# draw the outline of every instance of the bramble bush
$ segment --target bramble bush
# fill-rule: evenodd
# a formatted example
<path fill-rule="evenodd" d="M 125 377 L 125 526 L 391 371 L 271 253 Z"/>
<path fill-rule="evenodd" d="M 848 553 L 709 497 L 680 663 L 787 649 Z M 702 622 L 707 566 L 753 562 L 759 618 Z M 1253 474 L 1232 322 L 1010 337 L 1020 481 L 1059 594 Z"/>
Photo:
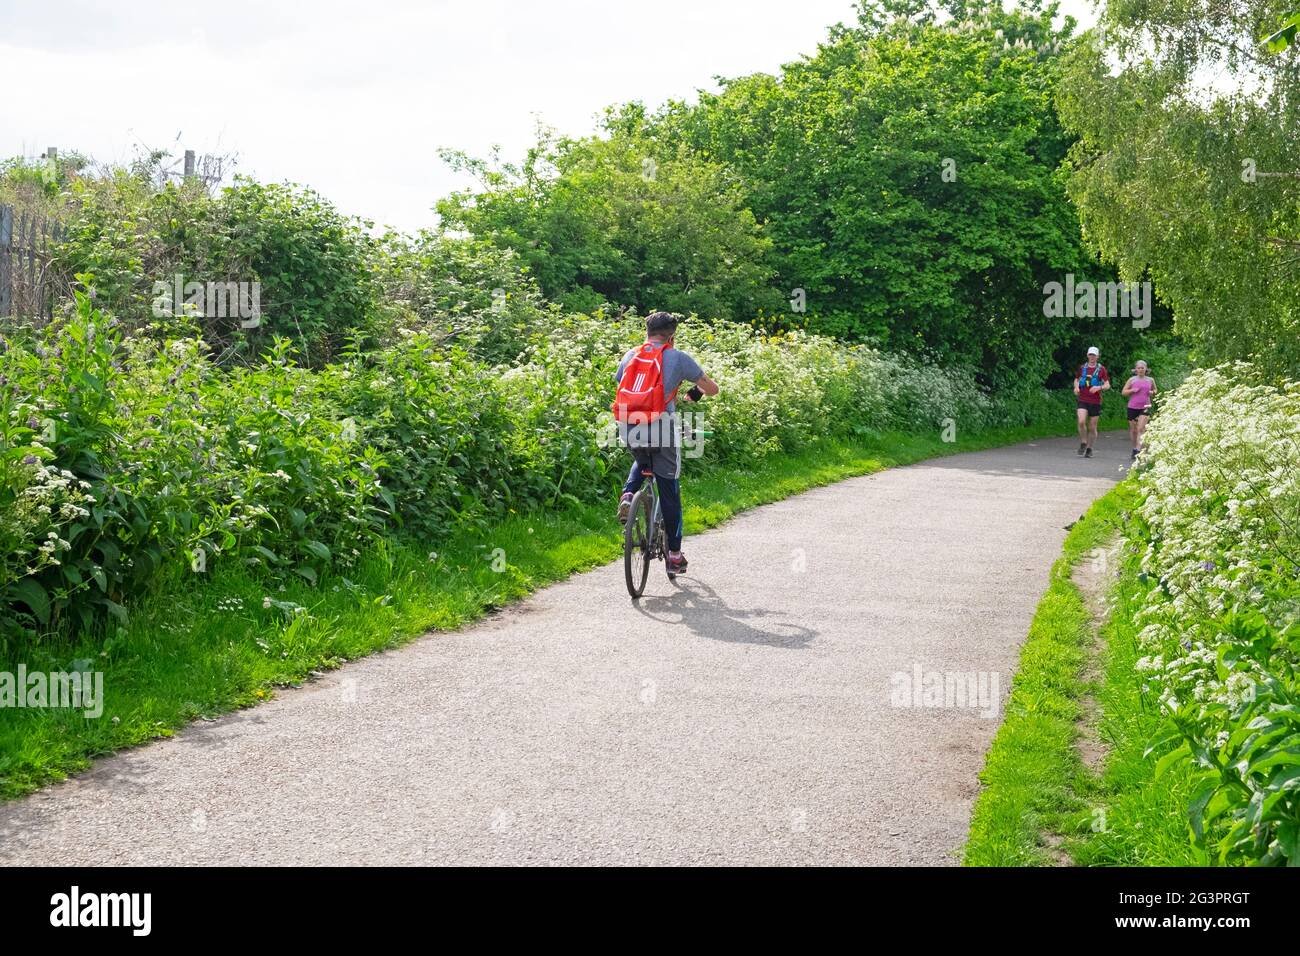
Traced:
<path fill-rule="evenodd" d="M 479 240 L 450 238 L 423 230 L 413 236 L 391 232 L 380 243 L 379 281 L 383 284 L 383 302 L 392 316 L 385 321 L 386 339 L 391 341 L 393 328 L 424 332 L 435 339 L 458 344 L 489 364 L 508 364 L 516 361 L 533 334 L 556 309 L 544 300 L 528 270 L 512 250 L 498 248 Z"/>
<path fill-rule="evenodd" d="M 1162 402 L 1151 424 L 1137 482 L 1144 497 L 1128 528 L 1132 546 L 1139 549 L 1143 579 L 1149 588 L 1139 619 L 1142 657 L 1137 664 L 1144 688 L 1166 718 L 1165 731 L 1148 752 L 1161 756 L 1156 771 L 1188 761 L 1199 779 L 1189 811 L 1190 832 L 1197 846 L 1213 848 L 1224 863 L 1300 864 L 1300 389 L 1300 383 L 1269 384 L 1253 366 L 1237 363 L 1195 372 Z"/>
<path fill-rule="evenodd" d="M 79 275 L 93 275 L 96 305 L 112 313 L 131 335 L 148 333 L 161 340 L 191 334 L 196 328 L 186 321 L 182 304 L 172 302 L 175 278 L 197 283 L 259 283 L 261 322 L 254 331 L 240 326 L 242 316 L 212 317 L 197 329 L 226 363 L 233 359 L 253 360 L 276 338 L 290 339 L 304 364 L 319 366 L 333 358 L 345 342 L 361 333 L 377 340 L 382 330 L 380 292 L 389 263 L 379 244 L 366 233 L 371 224 L 346 216 L 312 190 L 287 184 L 263 184 L 243 177 L 213 195 L 198 179 L 158 186 L 148 163 L 109 168 L 92 175 L 73 172 L 54 182 L 54 194 L 40 196 L 39 208 L 64 227 L 64 238 L 52 248 L 51 277 L 59 291 L 90 287 L 77 281 Z M 31 173 L 25 167 L 9 164 L 0 168 L 0 195 L 21 195 L 24 208 L 34 207 L 30 195 L 17 192 Z M 165 295 L 155 291 L 156 282 L 168 290 Z"/>
<path fill-rule="evenodd" d="M 429 544 L 513 512 L 598 500 L 609 494 L 626 464 L 626 452 L 598 440 L 610 415 L 616 362 L 644 336 L 641 320 L 547 314 L 518 339 L 520 359 L 504 365 L 500 339 L 479 356 L 470 349 L 484 341 L 417 320 L 382 348 L 363 348 L 361 336 L 320 369 L 301 365 L 289 340 L 272 338 L 258 363 L 229 367 L 214 363 L 212 346 L 196 327 L 177 339 L 131 334 L 80 292 L 73 311 L 37 336 L 11 341 L 0 355 L 0 580 L 0 632 L 29 636 L 123 617 L 133 596 L 198 579 L 226 561 L 272 576 L 298 574 L 315 584 L 325 572 L 344 573 L 383 536 L 404 535 Z M 825 439 L 899 430 L 939 432 L 948 417 L 972 432 L 999 421 L 1007 410 L 979 389 L 970 371 L 952 371 L 803 333 L 769 335 L 735 324 L 687 322 L 679 340 L 722 385 L 722 394 L 698 407 L 713 434 L 691 472 L 744 465 Z"/>

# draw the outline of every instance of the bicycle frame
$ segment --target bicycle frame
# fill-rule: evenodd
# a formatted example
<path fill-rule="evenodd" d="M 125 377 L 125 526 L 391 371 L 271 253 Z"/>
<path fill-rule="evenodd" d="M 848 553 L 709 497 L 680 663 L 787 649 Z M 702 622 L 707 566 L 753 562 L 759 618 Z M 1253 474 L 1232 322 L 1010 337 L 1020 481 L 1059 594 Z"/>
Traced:
<path fill-rule="evenodd" d="M 658 493 L 657 482 L 652 469 L 648 468 L 642 471 L 646 484 L 642 487 L 648 487 L 651 498 L 650 545 L 649 555 L 652 560 L 665 559 L 667 554 L 663 526 L 663 519 L 660 498 Z"/>
<path fill-rule="evenodd" d="M 656 480 L 651 467 L 645 467 L 642 472 L 643 478 L 648 479 L 648 486 L 643 482 L 642 488 L 634 495 L 624 530 L 624 557 L 625 579 L 629 593 L 633 599 L 638 599 L 643 592 L 648 576 L 650 562 L 664 559 L 666 568 L 667 551 L 664 531 L 662 511 Z M 669 580 L 675 580 L 676 575 L 668 571 Z M 648 518 L 642 528 L 642 519 L 648 512 Z M 636 558 L 638 551 L 641 557 L 639 563 Z"/>

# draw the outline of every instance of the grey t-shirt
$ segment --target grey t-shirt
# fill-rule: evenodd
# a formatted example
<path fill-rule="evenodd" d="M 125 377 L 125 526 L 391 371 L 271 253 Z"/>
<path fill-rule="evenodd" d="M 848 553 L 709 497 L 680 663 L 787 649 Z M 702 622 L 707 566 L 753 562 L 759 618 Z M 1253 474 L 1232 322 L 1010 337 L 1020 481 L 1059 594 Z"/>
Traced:
<path fill-rule="evenodd" d="M 665 415 L 653 423 L 634 425 L 630 427 L 620 425 L 620 438 L 631 447 L 649 447 L 674 448 L 680 444 L 679 423 L 676 413 L 676 401 L 666 401 Z M 688 354 L 672 347 L 663 351 L 663 380 L 666 400 L 685 382 L 696 382 L 705 374 L 696 360 Z M 615 383 L 621 383 L 625 368 L 641 346 L 628 350 L 620 362 L 615 377 Z"/>
<path fill-rule="evenodd" d="M 696 360 L 688 354 L 675 348 L 670 348 L 663 351 L 663 377 L 665 400 L 684 382 L 696 382 L 705 374 Z M 639 346 L 628 351 L 621 360 L 615 375 L 616 384 L 621 383 L 624 372 L 628 363 L 639 349 Z M 676 412 L 675 401 L 667 401 L 666 412 Z"/>

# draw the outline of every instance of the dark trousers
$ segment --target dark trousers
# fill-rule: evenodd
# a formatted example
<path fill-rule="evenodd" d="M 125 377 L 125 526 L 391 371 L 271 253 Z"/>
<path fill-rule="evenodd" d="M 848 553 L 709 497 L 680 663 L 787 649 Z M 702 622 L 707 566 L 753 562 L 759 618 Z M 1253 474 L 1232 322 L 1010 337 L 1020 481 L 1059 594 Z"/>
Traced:
<path fill-rule="evenodd" d="M 667 541 L 667 548 L 672 551 L 680 551 L 684 532 L 679 480 L 655 474 Z M 642 487 L 644 480 L 643 465 L 638 461 L 634 461 L 623 489 L 623 493 L 634 494 Z"/>

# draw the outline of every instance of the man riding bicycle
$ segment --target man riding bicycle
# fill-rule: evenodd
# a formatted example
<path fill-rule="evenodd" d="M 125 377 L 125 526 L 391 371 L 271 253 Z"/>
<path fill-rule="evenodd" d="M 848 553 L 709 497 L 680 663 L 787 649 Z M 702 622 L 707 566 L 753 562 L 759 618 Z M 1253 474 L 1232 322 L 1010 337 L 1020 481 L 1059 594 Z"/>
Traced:
<path fill-rule="evenodd" d="M 662 375 L 662 396 L 655 395 L 651 404 L 654 410 L 647 414 L 618 415 L 620 436 L 635 458 L 622 492 L 618 512 L 619 522 L 626 522 L 633 497 L 643 484 L 645 468 L 652 468 L 657 485 L 667 539 L 667 570 L 672 574 L 684 573 L 688 564 L 682 551 L 683 523 L 679 481 L 681 468 L 681 444 L 680 421 L 676 413 L 676 394 L 682 382 L 695 383 L 685 397 L 690 401 L 718 394 L 718 386 L 690 355 L 673 347 L 673 340 L 681 315 L 659 311 L 646 317 L 647 342 L 623 355 L 615 376 L 620 391 L 614 407 L 617 414 L 621 403 L 636 400 L 638 386 L 643 380 L 654 381 L 656 376 Z"/>

